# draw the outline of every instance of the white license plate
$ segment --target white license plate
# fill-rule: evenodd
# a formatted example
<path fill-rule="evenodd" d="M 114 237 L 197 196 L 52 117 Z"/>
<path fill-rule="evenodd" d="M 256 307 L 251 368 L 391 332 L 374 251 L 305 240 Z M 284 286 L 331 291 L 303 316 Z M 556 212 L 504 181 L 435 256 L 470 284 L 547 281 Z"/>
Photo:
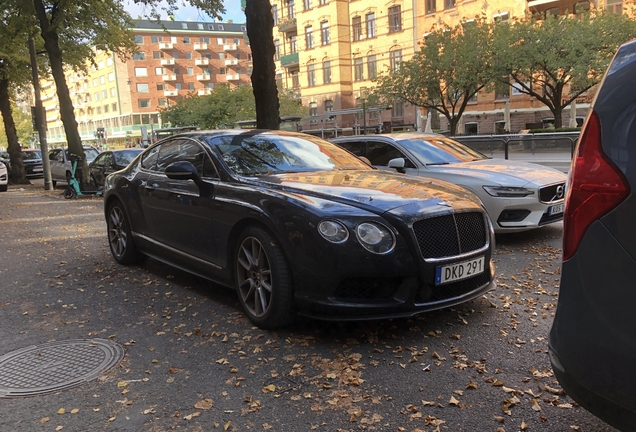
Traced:
<path fill-rule="evenodd" d="M 469 278 L 482 273 L 485 271 L 485 256 L 479 256 L 481 257 L 465 261 L 436 267 L 436 271 L 435 284 L 438 285 L 461 280 Z"/>
<path fill-rule="evenodd" d="M 41 172 L 44 170 L 41 168 L 33 168 L 33 172 Z"/>
<path fill-rule="evenodd" d="M 550 206 L 548 210 L 548 215 L 553 215 L 560 214 L 564 212 L 564 203 L 561 203 L 561 204 Z"/>

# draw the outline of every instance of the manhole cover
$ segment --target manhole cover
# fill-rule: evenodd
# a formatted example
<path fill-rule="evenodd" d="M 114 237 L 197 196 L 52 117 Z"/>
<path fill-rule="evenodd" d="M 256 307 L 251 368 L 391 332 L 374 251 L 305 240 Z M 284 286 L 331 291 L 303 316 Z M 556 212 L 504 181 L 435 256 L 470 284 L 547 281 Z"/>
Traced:
<path fill-rule="evenodd" d="M 23 348 L 4 355 L 0 357 L 0 398 L 24 397 L 51 393 L 77 386 L 97 378 L 104 372 L 118 364 L 124 356 L 124 349 L 118 344 L 109 340 L 97 339 L 88 340 L 73 340 L 52 342 Z"/>

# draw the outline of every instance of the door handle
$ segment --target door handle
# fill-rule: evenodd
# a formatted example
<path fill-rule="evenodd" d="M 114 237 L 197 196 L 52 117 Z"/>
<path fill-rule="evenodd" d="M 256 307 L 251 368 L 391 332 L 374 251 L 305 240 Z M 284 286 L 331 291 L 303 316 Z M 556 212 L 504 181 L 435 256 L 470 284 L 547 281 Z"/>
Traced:
<path fill-rule="evenodd" d="M 146 184 L 145 187 L 148 190 L 154 190 L 158 187 L 160 186 L 156 183 L 154 183 L 151 185 Z"/>

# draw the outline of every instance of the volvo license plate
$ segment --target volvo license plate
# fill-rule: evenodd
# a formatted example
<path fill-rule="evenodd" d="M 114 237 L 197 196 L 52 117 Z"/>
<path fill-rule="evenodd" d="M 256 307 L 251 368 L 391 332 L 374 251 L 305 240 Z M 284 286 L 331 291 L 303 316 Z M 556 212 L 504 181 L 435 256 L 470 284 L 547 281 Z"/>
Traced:
<path fill-rule="evenodd" d="M 564 203 L 561 203 L 561 204 L 550 206 L 548 210 L 548 215 L 552 216 L 553 215 L 560 214 L 564 212 Z"/>
<path fill-rule="evenodd" d="M 485 271 L 485 256 L 481 256 L 476 258 L 458 263 L 454 263 L 436 267 L 436 271 L 435 284 L 438 285 L 458 281 L 472 277 L 482 273 Z"/>

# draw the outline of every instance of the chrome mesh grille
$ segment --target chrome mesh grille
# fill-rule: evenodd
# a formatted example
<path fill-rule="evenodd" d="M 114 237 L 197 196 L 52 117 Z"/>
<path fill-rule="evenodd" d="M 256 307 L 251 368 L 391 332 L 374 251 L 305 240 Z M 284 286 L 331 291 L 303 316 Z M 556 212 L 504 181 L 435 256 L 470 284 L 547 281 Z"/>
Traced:
<path fill-rule="evenodd" d="M 487 238 L 486 227 L 483 214 L 476 212 L 451 214 L 419 220 L 412 225 L 423 258 L 438 258 L 454 256 L 482 248 L 486 245 Z"/>

